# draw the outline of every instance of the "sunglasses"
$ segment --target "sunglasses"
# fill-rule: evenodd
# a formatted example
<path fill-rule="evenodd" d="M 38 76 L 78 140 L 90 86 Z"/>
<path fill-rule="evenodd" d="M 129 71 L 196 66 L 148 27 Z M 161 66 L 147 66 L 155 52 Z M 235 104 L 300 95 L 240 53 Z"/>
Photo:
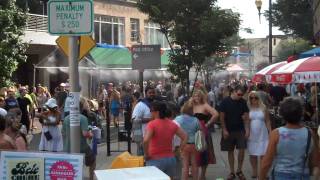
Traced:
<path fill-rule="evenodd" d="M 256 97 L 250 97 L 250 100 L 254 100 L 252 99 L 258 100 L 260 98 Z"/>
<path fill-rule="evenodd" d="M 237 93 L 237 96 L 242 97 L 244 95 L 241 93 Z"/>

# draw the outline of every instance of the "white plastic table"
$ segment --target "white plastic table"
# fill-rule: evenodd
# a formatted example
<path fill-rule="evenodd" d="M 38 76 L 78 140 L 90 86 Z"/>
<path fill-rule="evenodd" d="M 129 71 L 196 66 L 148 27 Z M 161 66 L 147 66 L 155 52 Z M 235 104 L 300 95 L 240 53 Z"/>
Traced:
<path fill-rule="evenodd" d="M 97 179 L 98 180 L 114 179 L 117 180 L 170 180 L 170 177 L 157 168 L 153 166 L 147 166 L 145 167 L 129 168 L 117 169 L 97 170 L 95 172 Z"/>

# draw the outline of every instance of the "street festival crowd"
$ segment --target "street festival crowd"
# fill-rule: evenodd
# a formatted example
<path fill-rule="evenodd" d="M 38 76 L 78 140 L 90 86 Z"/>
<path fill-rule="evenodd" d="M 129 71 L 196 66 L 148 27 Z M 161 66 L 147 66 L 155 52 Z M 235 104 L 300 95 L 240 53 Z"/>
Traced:
<path fill-rule="evenodd" d="M 264 179 L 295 180 L 308 179 L 312 176 L 319 177 L 320 160 L 319 139 L 315 130 L 318 126 L 316 109 L 319 84 L 294 84 L 290 86 L 274 85 L 262 83 L 257 84 L 245 80 L 204 85 L 201 81 L 196 81 L 190 89 L 192 95 L 188 97 L 186 87 L 175 86 L 168 81 L 150 81 L 144 82 L 144 91 L 142 95 L 138 85 L 131 82 L 122 83 L 101 83 L 95 99 L 81 97 L 80 104 L 80 124 L 81 128 L 80 141 L 80 152 L 85 154 L 85 164 L 90 170 L 90 179 L 93 179 L 93 172 L 96 163 L 97 145 L 101 136 L 102 120 L 108 119 L 115 128 L 120 128 L 120 122 L 124 122 L 126 128 L 130 128 L 132 141 L 137 147 L 137 155 L 144 156 L 146 166 L 156 166 L 173 179 L 185 179 L 201 180 L 206 179 L 207 165 L 216 163 L 212 137 L 216 128 L 220 128 L 222 133 L 220 147 L 215 147 L 227 152 L 228 156 L 229 169 L 228 180 L 237 179 L 244 180 L 243 165 L 246 151 L 249 155 L 252 172 L 250 179 Z M 61 83 L 51 95 L 47 87 L 39 85 L 32 87 L 18 85 L 0 88 L 0 149 L 6 150 L 29 151 L 30 135 L 35 127 L 33 123 L 36 117 L 42 125 L 41 139 L 39 145 L 39 151 L 60 152 L 70 152 L 70 113 L 69 83 Z"/>

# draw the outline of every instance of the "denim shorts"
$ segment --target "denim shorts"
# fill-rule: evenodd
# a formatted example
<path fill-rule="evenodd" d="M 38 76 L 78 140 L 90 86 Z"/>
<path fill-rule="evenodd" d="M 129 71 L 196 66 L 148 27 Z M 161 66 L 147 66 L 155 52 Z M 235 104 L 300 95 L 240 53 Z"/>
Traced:
<path fill-rule="evenodd" d="M 278 172 L 274 172 L 274 176 L 273 176 L 272 180 L 310 180 L 310 178 L 309 174 L 305 174 L 303 175 L 299 173 L 288 173 Z"/>
<path fill-rule="evenodd" d="M 174 177 L 176 172 L 176 158 L 174 157 L 167 157 L 169 158 L 164 158 L 153 160 L 147 160 L 146 162 L 146 166 L 154 166 L 158 168 L 170 177 Z"/>

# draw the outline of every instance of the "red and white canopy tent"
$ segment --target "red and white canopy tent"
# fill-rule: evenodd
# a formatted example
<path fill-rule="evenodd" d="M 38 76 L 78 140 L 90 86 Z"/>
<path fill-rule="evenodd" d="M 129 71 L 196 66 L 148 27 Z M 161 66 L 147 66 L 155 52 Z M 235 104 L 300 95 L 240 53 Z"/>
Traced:
<path fill-rule="evenodd" d="M 279 63 L 272 64 L 266 67 L 259 71 L 253 76 L 252 81 L 256 83 L 263 82 L 265 81 L 270 82 L 271 80 L 271 73 L 278 69 L 288 63 L 285 61 L 281 61 L 283 62 L 277 62 Z"/>
<path fill-rule="evenodd" d="M 310 57 L 297 60 L 289 63 L 281 67 L 277 70 L 272 73 L 271 74 L 271 81 L 277 83 L 283 84 L 296 83 L 307 83 L 320 82 L 320 57 L 318 56 L 312 56 L 314 57 Z M 318 122 L 318 103 L 316 103 L 316 118 Z M 316 95 L 316 102 L 318 101 Z M 320 126 L 319 129 L 320 131 Z"/>
<path fill-rule="evenodd" d="M 315 57 L 310 57 L 296 60 L 291 62 L 284 65 L 278 69 L 271 73 L 271 81 L 277 83 L 283 84 L 296 83 L 305 83 L 320 82 L 320 57 L 318 56 L 313 56 Z"/>

